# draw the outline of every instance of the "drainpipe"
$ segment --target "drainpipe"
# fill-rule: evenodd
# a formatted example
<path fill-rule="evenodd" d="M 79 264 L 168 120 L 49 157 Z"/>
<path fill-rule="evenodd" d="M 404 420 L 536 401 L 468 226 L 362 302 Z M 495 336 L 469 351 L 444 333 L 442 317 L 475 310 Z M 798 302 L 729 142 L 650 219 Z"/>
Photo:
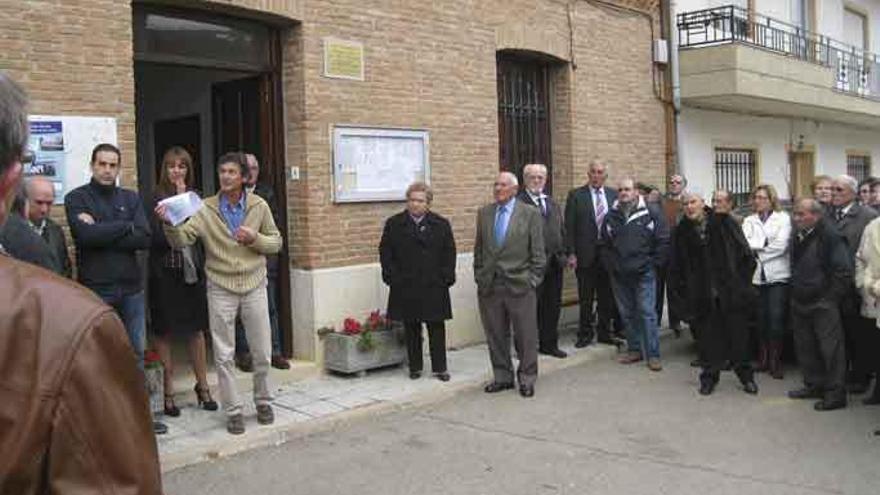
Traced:
<path fill-rule="evenodd" d="M 667 38 L 667 42 L 670 64 L 672 94 L 673 116 L 673 125 L 675 136 L 675 158 L 668 176 L 674 173 L 681 173 L 683 167 L 680 126 L 679 123 L 681 108 L 681 96 L 679 71 L 678 30 L 676 22 L 676 15 L 675 0 L 668 0 L 662 3 L 666 20 Z"/>

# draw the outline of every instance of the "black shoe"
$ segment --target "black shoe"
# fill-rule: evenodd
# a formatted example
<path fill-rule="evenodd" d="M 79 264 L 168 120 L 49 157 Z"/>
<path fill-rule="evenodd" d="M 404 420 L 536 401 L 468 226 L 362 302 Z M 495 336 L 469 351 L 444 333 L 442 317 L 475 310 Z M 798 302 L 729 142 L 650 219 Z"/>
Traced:
<path fill-rule="evenodd" d="M 842 399 L 830 400 L 824 399 L 814 404 L 814 409 L 817 411 L 828 411 L 845 408 L 847 404 L 846 399 Z"/>
<path fill-rule="evenodd" d="M 527 398 L 533 397 L 535 392 L 534 390 L 534 386 L 530 386 L 522 385 L 519 388 L 519 392 L 522 397 Z"/>
<path fill-rule="evenodd" d="M 700 368 L 704 367 L 705 363 L 703 360 L 699 359 L 695 359 L 690 362 L 690 367 L 699 368 Z"/>
<path fill-rule="evenodd" d="M 440 372 L 435 374 L 438 380 L 445 382 L 448 382 L 451 378 L 449 373 L 447 372 Z"/>
<path fill-rule="evenodd" d="M 219 408 L 217 402 L 212 399 L 209 388 L 206 386 L 205 388 L 201 388 L 197 382 L 194 388 L 196 394 L 198 406 L 205 410 L 210 411 L 215 411 Z"/>
<path fill-rule="evenodd" d="M 411 371 L 409 374 L 409 378 L 415 380 L 415 379 L 419 379 L 421 375 L 421 372 L 419 371 Z"/>
<path fill-rule="evenodd" d="M 179 417 L 181 413 L 180 409 L 175 405 L 173 393 L 172 395 L 166 394 L 164 398 L 164 415 L 172 417 Z"/>
<path fill-rule="evenodd" d="M 823 395 L 821 391 L 814 388 L 804 387 L 804 388 L 788 391 L 787 396 L 791 399 L 822 399 Z"/>
<path fill-rule="evenodd" d="M 577 348 L 583 348 L 589 346 L 592 342 L 592 337 L 578 337 L 576 341 L 575 346 Z"/>
<path fill-rule="evenodd" d="M 245 433 L 245 427 L 243 417 L 241 414 L 238 414 L 227 417 L 227 429 L 228 433 L 235 435 L 239 435 Z"/>
<path fill-rule="evenodd" d="M 257 418 L 258 423 L 262 425 L 268 425 L 274 423 L 274 412 L 270 404 L 260 404 L 256 406 Z"/>
<path fill-rule="evenodd" d="M 290 370 L 291 366 L 288 360 L 284 356 L 280 355 L 273 355 L 271 358 L 271 367 L 282 370 Z"/>
<path fill-rule="evenodd" d="M 486 393 L 497 393 L 506 390 L 515 388 L 513 383 L 507 383 L 491 382 L 483 388 Z"/>
<path fill-rule="evenodd" d="M 168 431 L 168 427 L 163 423 L 154 421 L 153 424 L 153 431 L 155 435 L 162 435 L 167 433 Z"/>
<path fill-rule="evenodd" d="M 568 357 L 567 353 L 557 348 L 555 349 L 539 349 L 539 353 L 542 354 L 551 356 L 562 359 Z"/>
<path fill-rule="evenodd" d="M 744 383 L 743 384 L 743 391 L 748 394 L 753 395 L 757 394 L 759 390 L 757 384 L 753 381 L 749 381 Z"/>
<path fill-rule="evenodd" d="M 717 382 L 709 380 L 701 381 L 699 389 L 699 394 L 706 396 L 712 394 L 715 388 Z"/>

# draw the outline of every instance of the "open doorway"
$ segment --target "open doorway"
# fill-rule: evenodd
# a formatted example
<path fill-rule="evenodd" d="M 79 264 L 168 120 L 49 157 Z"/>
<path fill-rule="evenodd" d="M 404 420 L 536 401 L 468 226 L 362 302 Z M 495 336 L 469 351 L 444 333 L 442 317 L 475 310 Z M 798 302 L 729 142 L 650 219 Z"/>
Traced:
<path fill-rule="evenodd" d="M 144 198 L 151 198 L 158 178 L 164 151 L 173 146 L 181 146 L 193 155 L 195 184 L 204 196 L 215 194 L 217 189 L 215 159 L 227 151 L 240 151 L 254 154 L 260 163 L 259 181 L 272 189 L 274 195 L 275 217 L 287 247 L 289 242 L 286 225 L 286 189 L 282 114 L 280 32 L 271 26 L 254 21 L 199 11 L 147 5 L 135 2 L 133 12 L 135 93 L 138 179 L 139 187 Z M 279 323 L 284 356 L 292 357 L 289 269 L 287 248 L 280 252 L 277 295 Z"/>

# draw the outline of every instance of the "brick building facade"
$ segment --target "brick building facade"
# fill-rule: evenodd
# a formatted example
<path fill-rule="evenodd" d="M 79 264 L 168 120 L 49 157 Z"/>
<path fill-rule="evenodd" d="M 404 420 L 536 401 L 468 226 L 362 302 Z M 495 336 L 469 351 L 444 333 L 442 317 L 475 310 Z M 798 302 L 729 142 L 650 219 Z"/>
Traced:
<path fill-rule="evenodd" d="M 450 325 L 449 344 L 454 346 L 482 340 L 470 260 L 477 208 L 491 199 L 491 183 L 499 168 L 498 56 L 511 56 L 542 65 L 548 77 L 549 136 L 554 196 L 562 202 L 569 189 L 584 182 L 589 161 L 600 158 L 610 165 L 612 177 L 630 174 L 653 184 L 663 184 L 669 150 L 664 66 L 653 63 L 652 42 L 663 37 L 659 2 L 647 0 L 612 2 L 547 0 L 451 0 L 442 2 L 327 0 L 124 1 L 120 0 L 22 1 L 0 0 L 0 65 L 29 90 L 34 114 L 111 116 L 117 119 L 123 166 L 122 184 L 149 190 L 157 151 L 149 150 L 138 120 L 151 106 L 145 95 L 158 86 L 149 75 L 173 69 L 173 63 L 147 67 L 134 48 L 138 9 L 227 16 L 267 26 L 279 48 L 277 55 L 275 114 L 281 159 L 267 165 L 266 176 L 286 198 L 288 250 L 291 343 L 295 357 L 318 361 L 322 350 L 315 329 L 384 305 L 387 293 L 379 277 L 377 247 L 384 219 L 402 209 L 403 202 L 335 203 L 331 158 L 333 125 L 426 129 L 430 136 L 430 181 L 435 190 L 434 209 L 452 221 L 459 251 L 458 283 L 453 290 L 454 321 Z M 364 80 L 333 79 L 324 76 L 324 45 L 327 37 L 363 44 Z M 297 167 L 298 177 L 292 181 L 290 167 Z"/>

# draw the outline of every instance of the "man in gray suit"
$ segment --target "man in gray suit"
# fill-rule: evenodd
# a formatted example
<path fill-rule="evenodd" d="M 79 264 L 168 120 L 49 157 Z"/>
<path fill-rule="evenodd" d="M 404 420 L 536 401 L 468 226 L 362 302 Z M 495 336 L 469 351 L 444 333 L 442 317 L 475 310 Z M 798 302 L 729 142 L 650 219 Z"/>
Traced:
<path fill-rule="evenodd" d="M 850 284 L 840 304 L 840 313 L 844 329 L 847 370 L 847 387 L 851 393 L 860 394 L 868 390 L 872 373 L 876 367 L 876 345 L 873 335 L 877 330 L 875 320 L 861 316 L 861 298 L 854 284 Z M 854 264 L 864 229 L 877 216 L 877 212 L 869 206 L 859 204 L 856 200 L 858 196 L 858 181 L 849 175 L 840 175 L 833 180 L 832 187 L 833 223 L 846 240 L 850 264 Z"/>
<path fill-rule="evenodd" d="M 478 211 L 474 255 L 474 271 L 478 294 L 478 303 L 490 354 L 494 378 L 484 389 L 488 394 L 514 388 L 514 377 L 510 351 L 510 330 L 512 325 L 519 364 L 516 374 L 520 393 L 523 397 L 533 397 L 537 371 L 537 340 L 536 289 L 542 280 L 546 263 L 541 215 L 536 209 L 517 201 L 518 182 L 516 176 L 508 172 L 500 172 L 494 183 L 494 203 L 485 206 Z"/>

